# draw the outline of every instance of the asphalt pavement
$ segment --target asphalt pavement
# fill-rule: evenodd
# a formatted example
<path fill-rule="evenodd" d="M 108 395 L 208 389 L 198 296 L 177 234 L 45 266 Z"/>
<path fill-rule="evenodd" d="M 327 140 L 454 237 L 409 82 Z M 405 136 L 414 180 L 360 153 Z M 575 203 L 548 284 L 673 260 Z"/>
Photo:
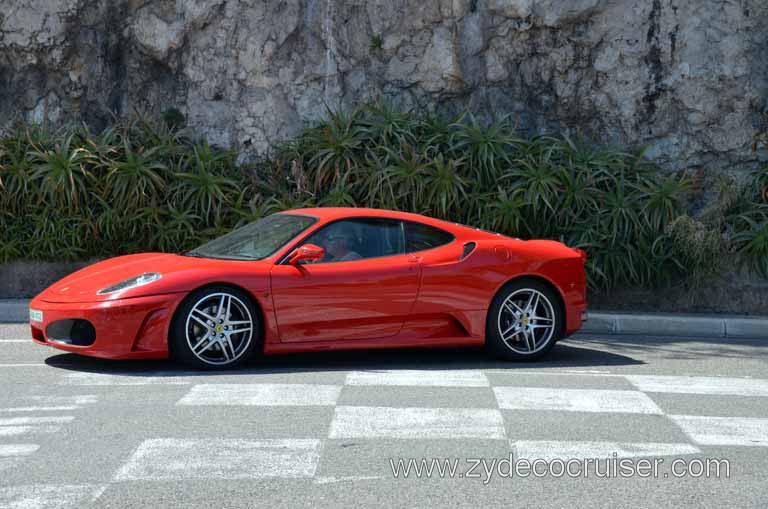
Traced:
<path fill-rule="evenodd" d="M 302 354 L 256 359 L 238 372 L 196 372 L 163 361 L 115 362 L 83 358 L 31 343 L 24 324 L 0 324 L 0 507 L 234 507 L 497 506 L 714 506 L 764 507 L 768 497 L 768 340 L 579 335 L 556 346 L 547 360 L 535 363 L 502 363 L 476 349 L 410 350 Z M 576 476 L 559 475 L 559 462 L 585 458 L 609 460 L 657 461 L 660 466 L 653 475 L 600 475 L 600 464 L 575 463 Z M 395 475 L 392 468 L 411 459 L 456 462 L 456 475 Z M 545 477 L 510 475 L 505 463 L 512 458 L 549 461 Z M 695 475 L 707 459 L 728 460 L 729 476 Z M 669 470 L 678 458 L 677 468 L 693 471 L 678 477 Z"/>

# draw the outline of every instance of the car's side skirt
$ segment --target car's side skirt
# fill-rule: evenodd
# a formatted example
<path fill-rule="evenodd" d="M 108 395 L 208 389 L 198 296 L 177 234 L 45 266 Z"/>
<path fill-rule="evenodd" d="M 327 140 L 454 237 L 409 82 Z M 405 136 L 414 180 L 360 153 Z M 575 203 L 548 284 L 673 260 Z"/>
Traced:
<path fill-rule="evenodd" d="M 449 347 L 482 346 L 485 341 L 485 337 L 473 337 L 464 336 L 460 337 L 432 338 L 410 338 L 406 337 L 358 340 L 343 340 L 294 343 L 264 344 L 264 355 L 301 352 L 370 349 L 420 348 L 425 347 Z"/>

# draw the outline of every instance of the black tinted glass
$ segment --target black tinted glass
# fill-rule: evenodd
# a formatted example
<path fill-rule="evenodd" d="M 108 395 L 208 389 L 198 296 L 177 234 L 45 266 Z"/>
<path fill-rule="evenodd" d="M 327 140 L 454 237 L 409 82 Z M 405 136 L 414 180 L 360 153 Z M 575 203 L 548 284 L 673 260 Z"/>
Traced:
<path fill-rule="evenodd" d="M 433 227 L 418 223 L 405 222 L 406 240 L 406 248 L 407 252 L 413 252 L 431 249 L 448 243 L 455 239 L 453 235 L 445 231 Z"/>
<path fill-rule="evenodd" d="M 399 221 L 394 220 L 371 218 L 361 218 L 338 221 L 330 224 L 311 236 L 305 243 L 317 244 L 325 249 L 326 255 L 322 262 L 351 261 L 362 259 L 395 255 L 404 253 L 401 225 Z"/>

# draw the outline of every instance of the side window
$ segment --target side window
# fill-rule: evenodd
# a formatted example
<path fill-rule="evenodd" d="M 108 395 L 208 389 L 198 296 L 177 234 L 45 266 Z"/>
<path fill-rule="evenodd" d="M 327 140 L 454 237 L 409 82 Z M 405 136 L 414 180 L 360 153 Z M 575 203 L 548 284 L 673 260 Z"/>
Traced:
<path fill-rule="evenodd" d="M 431 249 L 449 243 L 454 240 L 454 236 L 447 232 L 424 224 L 412 222 L 405 222 L 406 244 L 406 252 L 410 253 L 420 251 Z"/>
<path fill-rule="evenodd" d="M 326 253 L 325 258 L 320 263 L 346 261 L 395 255 L 404 253 L 404 244 L 403 233 L 400 221 L 395 220 L 371 218 L 360 218 L 338 221 L 330 224 L 312 235 L 305 243 L 311 243 L 323 247 Z"/>

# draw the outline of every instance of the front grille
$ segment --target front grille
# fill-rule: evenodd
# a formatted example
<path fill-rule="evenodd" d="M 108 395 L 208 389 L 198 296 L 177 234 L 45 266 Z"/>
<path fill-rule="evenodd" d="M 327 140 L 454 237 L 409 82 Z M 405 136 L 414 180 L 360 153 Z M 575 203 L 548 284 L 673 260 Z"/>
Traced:
<path fill-rule="evenodd" d="M 79 346 L 88 346 L 94 343 L 95 339 L 95 330 L 93 326 L 89 321 L 82 319 L 65 319 L 53 322 L 49 324 L 46 330 L 46 334 L 49 340 Z"/>

